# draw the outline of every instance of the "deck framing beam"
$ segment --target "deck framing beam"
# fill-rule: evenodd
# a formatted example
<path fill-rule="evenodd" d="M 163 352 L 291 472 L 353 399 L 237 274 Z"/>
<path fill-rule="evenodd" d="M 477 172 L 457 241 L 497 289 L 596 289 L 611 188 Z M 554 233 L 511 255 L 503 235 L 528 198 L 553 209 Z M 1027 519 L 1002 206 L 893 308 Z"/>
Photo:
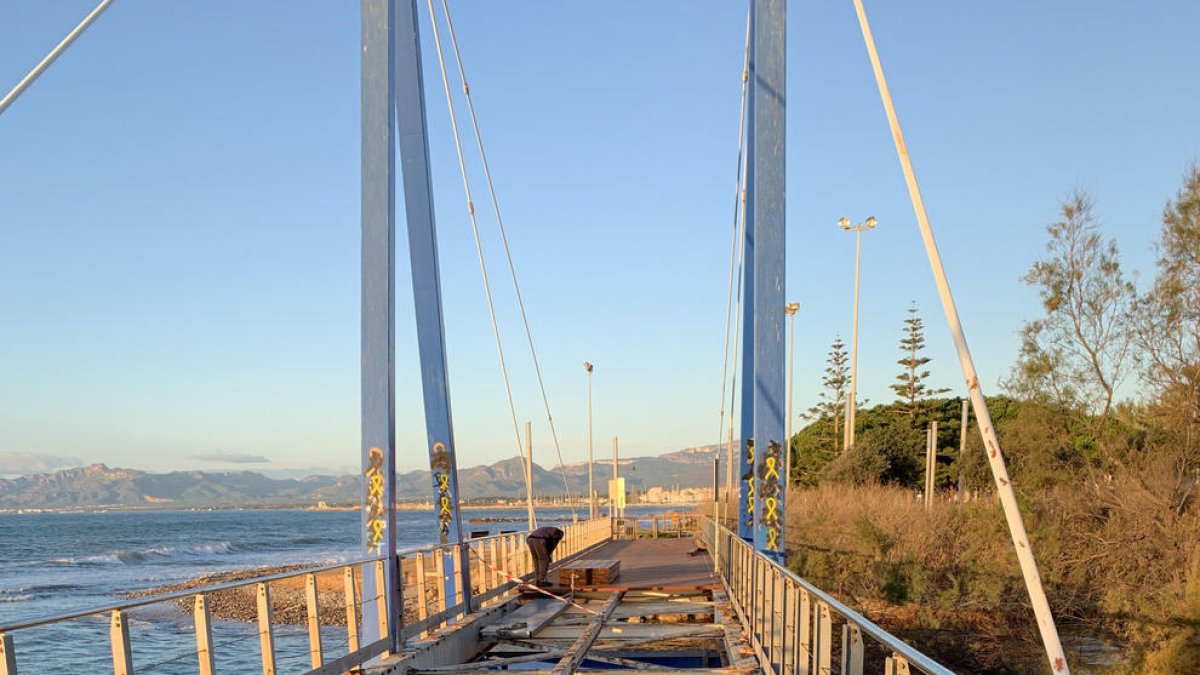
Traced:
<path fill-rule="evenodd" d="M 595 617 L 590 625 L 568 649 L 562 658 L 552 670 L 552 675 L 569 675 L 575 672 L 585 659 L 588 651 L 600 635 L 606 623 L 611 617 L 619 604 L 624 594 L 623 592 L 613 592 L 599 614 Z"/>

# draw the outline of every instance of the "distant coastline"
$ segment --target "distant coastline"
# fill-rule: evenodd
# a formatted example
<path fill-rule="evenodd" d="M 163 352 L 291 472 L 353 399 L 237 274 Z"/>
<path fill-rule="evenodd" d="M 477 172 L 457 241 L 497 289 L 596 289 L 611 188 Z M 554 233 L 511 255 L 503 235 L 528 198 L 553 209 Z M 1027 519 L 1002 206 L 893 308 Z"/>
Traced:
<path fill-rule="evenodd" d="M 85 507 L 42 508 L 0 508 L 0 515 L 73 514 L 120 512 L 146 512 L 169 511 L 180 512 L 290 510 L 298 510 L 320 512 L 345 511 L 358 511 L 362 506 L 346 504 L 319 505 L 305 504 L 197 506 L 185 505 L 156 504 L 152 505 L 101 505 Z M 525 504 L 506 502 L 487 503 L 463 503 L 460 508 L 474 510 L 492 510 L 523 509 Z M 431 502 L 403 502 L 396 505 L 397 511 L 433 511 Z M 566 504 L 559 502 L 534 504 L 538 508 L 587 508 L 587 503 Z M 699 503 L 694 501 L 666 504 L 640 504 L 630 503 L 630 506 L 679 507 L 692 507 Z M 601 502 L 601 508 L 607 508 L 607 502 Z"/>

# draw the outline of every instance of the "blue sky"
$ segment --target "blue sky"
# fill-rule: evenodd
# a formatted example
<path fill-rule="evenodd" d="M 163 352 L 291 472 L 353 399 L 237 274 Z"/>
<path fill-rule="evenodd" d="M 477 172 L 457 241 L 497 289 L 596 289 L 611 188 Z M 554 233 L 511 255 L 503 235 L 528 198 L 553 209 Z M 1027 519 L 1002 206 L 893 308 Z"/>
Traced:
<path fill-rule="evenodd" d="M 145 468 L 352 469 L 358 463 L 358 13 L 356 2 L 163 2 L 119 0 L 0 121 L 0 474 L 79 461 Z M 586 359 L 594 363 L 596 447 L 606 457 L 613 434 L 635 455 L 716 441 L 745 3 L 725 0 L 662 2 L 451 3 L 567 461 L 586 458 Z M 1091 190 L 1106 234 L 1118 240 L 1127 268 L 1150 278 L 1160 214 L 1187 164 L 1200 156 L 1194 37 L 1200 5 L 1186 0 L 1141 4 L 1110 1 L 971 3 L 931 1 L 867 5 L 972 349 L 990 394 L 1012 366 L 1020 324 L 1038 313 L 1036 294 L 1018 280 L 1043 250 L 1045 227 L 1070 189 Z M 829 342 L 850 332 L 853 238 L 835 227 L 838 217 L 878 216 L 880 227 L 864 238 L 859 390 L 874 402 L 890 400 L 901 323 L 912 300 L 925 318 L 934 385 L 962 390 L 958 371 L 849 0 L 789 7 L 788 298 L 801 301 L 796 344 L 797 412 L 813 404 Z M 515 452 L 439 79 L 426 72 L 456 435 L 462 464 L 490 462 Z M 7 90 L 88 11 L 92 0 L 11 0 L 0 5 L 0 88 Z M 407 255 L 401 248 L 397 287 L 398 465 L 405 470 L 426 465 Z M 551 444 L 493 223 L 482 221 L 520 417 L 533 420 L 538 463 L 552 463 Z M 427 68 L 435 64 L 426 31 Z"/>

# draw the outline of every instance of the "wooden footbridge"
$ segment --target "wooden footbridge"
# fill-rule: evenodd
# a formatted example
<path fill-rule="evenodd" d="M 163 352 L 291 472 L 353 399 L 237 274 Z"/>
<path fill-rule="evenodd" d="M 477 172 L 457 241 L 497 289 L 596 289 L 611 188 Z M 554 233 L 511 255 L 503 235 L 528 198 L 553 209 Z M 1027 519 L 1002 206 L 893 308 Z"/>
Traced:
<path fill-rule="evenodd" d="M 605 670 L 792 674 L 950 672 L 782 567 L 787 549 L 785 521 L 788 480 L 784 403 L 786 64 L 786 0 L 750 0 L 739 134 L 738 173 L 730 279 L 732 301 L 735 258 L 740 261 L 741 373 L 740 440 L 736 453 L 730 427 L 727 482 L 737 513 L 728 530 L 707 519 L 694 528 L 706 552 L 689 557 L 690 539 L 631 538 L 625 524 L 598 517 L 593 495 L 590 519 L 570 526 L 559 553 L 570 565 L 592 560 L 619 560 L 620 573 L 594 585 L 555 589 L 554 593 L 515 593 L 529 578 L 531 563 L 519 533 L 471 540 L 464 538 L 450 397 L 417 0 L 361 0 L 361 338 L 361 558 L 348 563 L 94 608 L 45 619 L 0 625 L 0 675 L 43 671 L 20 659 L 22 632 L 45 625 L 108 614 L 114 674 L 135 673 L 129 614 L 154 603 L 188 601 L 194 614 L 195 656 L 200 675 L 224 671 L 213 633 L 208 598 L 236 588 L 254 589 L 262 673 L 278 673 L 272 585 L 297 574 L 305 577 L 310 675 L 356 672 L 472 675 L 506 669 L 558 675 Z M 399 207 L 403 209 L 411 271 L 432 494 L 437 518 L 436 547 L 396 556 L 395 350 L 396 236 Z M 860 0 L 854 2 L 948 323 L 1052 671 L 1068 670 L 991 422 Z M 433 36 L 506 390 L 507 372 L 472 196 L 454 98 L 464 99 L 504 246 L 539 386 L 541 374 L 466 76 L 447 1 L 427 1 Z M 322 645 L 320 575 L 343 575 L 348 647 L 345 654 L 327 654 Z M 0 113 L 113 1 L 106 0 L 0 103 Z M 457 65 L 462 87 L 449 83 L 446 52 Z M 544 387 L 546 417 L 557 450 L 558 440 Z M 509 391 L 518 455 L 523 444 Z"/>
<path fill-rule="evenodd" d="M 165 672 L 157 667 L 171 662 L 173 672 L 278 674 L 286 657 L 305 656 L 309 675 L 371 672 L 375 675 L 490 675 L 514 670 L 531 675 L 633 671 L 683 675 L 758 674 L 843 675 L 951 672 L 779 565 L 712 520 L 691 518 L 676 532 L 601 518 L 569 525 L 551 574 L 566 567 L 585 568 L 593 561 L 620 561 L 619 575 L 601 584 L 540 590 L 530 584 L 533 566 L 521 532 L 474 539 L 462 548 L 431 547 L 397 556 L 399 612 L 372 618 L 363 608 L 384 597 L 361 597 L 364 580 L 383 588 L 385 560 L 369 559 L 143 598 L 40 619 L 0 625 L 0 675 L 43 672 L 39 666 L 22 658 L 21 634 L 62 623 L 106 619 L 114 675 Z M 230 640 L 214 641 L 212 603 L 220 594 L 242 591 L 255 596 L 257 608 L 258 668 L 230 667 Z M 155 630 L 144 623 L 131 627 L 141 612 L 171 604 L 191 607 L 195 637 L 193 654 L 160 662 L 160 653 L 174 651 L 157 638 L 152 652 L 138 647 Z M 293 578 L 304 579 L 307 639 L 281 640 L 272 588 Z M 324 618 L 333 611 L 345 614 L 346 650 L 335 654 Z M 444 594 L 446 587 L 468 574 L 474 581 L 468 597 Z M 322 593 L 326 576 L 342 581 L 340 594 Z M 386 637 L 367 641 L 369 632 Z M 134 661 L 134 651 L 150 662 Z"/>

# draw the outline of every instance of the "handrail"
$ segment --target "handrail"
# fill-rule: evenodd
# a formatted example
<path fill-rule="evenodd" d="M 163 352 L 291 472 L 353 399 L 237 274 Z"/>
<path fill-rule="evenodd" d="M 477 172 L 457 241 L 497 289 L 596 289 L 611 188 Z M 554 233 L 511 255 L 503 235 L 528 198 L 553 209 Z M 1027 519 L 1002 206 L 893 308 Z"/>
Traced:
<path fill-rule="evenodd" d="M 712 519 L 705 518 L 702 526 L 708 541 L 720 552 L 719 569 L 765 671 L 770 672 L 776 663 L 783 672 L 791 666 L 814 659 L 814 672 L 828 672 L 831 658 L 832 618 L 828 613 L 835 613 L 845 621 L 842 638 L 842 672 L 862 674 L 864 653 L 861 636 L 865 634 L 893 653 L 888 662 L 889 672 L 906 672 L 899 664 L 932 675 L 954 675 L 952 671 L 943 666 L 753 547 L 723 525 L 714 536 Z"/>
<path fill-rule="evenodd" d="M 361 567 L 364 575 L 373 567 L 377 586 L 375 602 L 383 602 L 385 556 L 374 556 L 170 592 L 47 616 L 0 624 L 0 675 L 16 675 L 15 633 L 22 630 L 92 616 L 110 614 L 112 650 L 115 672 L 124 672 L 131 653 L 126 610 L 194 597 L 196 654 L 203 674 L 212 672 L 212 646 L 207 595 L 237 588 L 257 586 L 259 636 L 264 672 L 273 672 L 275 659 L 270 582 L 305 576 L 309 631 L 309 651 L 313 667 L 309 675 L 337 672 L 360 665 L 390 650 L 390 637 L 360 647 L 356 615 L 360 601 L 356 588 L 355 569 Z M 395 626 L 388 618 L 382 618 L 379 633 L 397 635 L 402 646 L 480 607 L 505 602 L 505 593 L 533 574 L 533 562 L 525 544 L 527 530 L 466 540 L 460 544 L 440 544 L 397 552 L 400 592 L 414 596 L 417 620 L 407 625 L 402 615 Z M 316 575 L 342 569 L 345 573 L 345 598 L 349 653 L 325 662 L 320 642 L 320 606 Z M 567 524 L 557 552 L 560 564 L 611 538 L 612 524 L 608 517 Z M 467 566 L 472 567 L 470 597 L 445 597 L 444 577 L 461 575 Z"/>
<path fill-rule="evenodd" d="M 239 587 L 291 578 L 308 574 L 317 574 L 338 569 L 372 563 L 383 560 L 383 556 L 373 557 L 284 572 L 189 589 L 143 597 L 81 610 L 75 610 L 55 615 L 0 624 L 0 633 L 10 632 L 114 611 L 131 609 L 184 598 L 201 594 L 209 594 Z"/>

